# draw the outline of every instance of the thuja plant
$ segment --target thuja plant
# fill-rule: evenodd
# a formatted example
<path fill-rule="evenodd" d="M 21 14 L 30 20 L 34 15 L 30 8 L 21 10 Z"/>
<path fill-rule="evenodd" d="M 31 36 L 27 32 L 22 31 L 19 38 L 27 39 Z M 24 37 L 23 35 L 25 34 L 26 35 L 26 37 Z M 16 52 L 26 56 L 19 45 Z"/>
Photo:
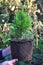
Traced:
<path fill-rule="evenodd" d="M 32 25 L 32 20 L 24 10 L 23 6 L 21 9 L 22 10 L 19 10 L 16 14 L 15 12 L 15 16 L 13 20 L 13 21 L 12 25 L 13 23 L 13 30 L 12 28 L 13 33 L 11 34 L 15 33 L 14 34 L 13 36 L 17 39 L 23 38 L 23 34 L 27 31 L 29 31 Z M 10 30 L 11 30 L 11 29 L 10 28 Z"/>

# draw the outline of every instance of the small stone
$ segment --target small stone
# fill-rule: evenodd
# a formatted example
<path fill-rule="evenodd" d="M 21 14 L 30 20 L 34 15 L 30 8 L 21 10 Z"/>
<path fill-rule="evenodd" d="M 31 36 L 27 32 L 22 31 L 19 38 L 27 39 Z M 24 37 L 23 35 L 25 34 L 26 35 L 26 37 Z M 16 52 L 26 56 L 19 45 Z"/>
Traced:
<path fill-rule="evenodd" d="M 2 22 L 5 22 L 3 19 Z"/>
<path fill-rule="evenodd" d="M 5 23 L 3 27 L 3 31 L 8 32 L 9 31 L 9 27 L 7 23 Z"/>
<path fill-rule="evenodd" d="M 14 11 L 15 7 L 14 5 L 11 9 L 11 11 Z"/>
<path fill-rule="evenodd" d="M 36 10 L 39 12 L 37 13 L 40 13 L 40 9 Z"/>

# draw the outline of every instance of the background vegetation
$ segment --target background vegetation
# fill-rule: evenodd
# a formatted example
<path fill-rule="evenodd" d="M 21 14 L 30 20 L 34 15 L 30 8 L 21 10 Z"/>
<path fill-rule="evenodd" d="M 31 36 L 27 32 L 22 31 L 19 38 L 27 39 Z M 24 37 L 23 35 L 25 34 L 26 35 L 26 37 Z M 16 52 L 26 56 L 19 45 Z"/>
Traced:
<path fill-rule="evenodd" d="M 10 28 L 10 31 L 12 33 L 13 32 L 14 35 L 14 30 L 11 29 L 13 28 L 12 20 L 14 19 L 15 13 L 17 13 L 19 9 L 19 11 L 23 4 L 24 9 L 26 13 L 27 12 L 30 17 L 33 19 L 32 28 L 31 29 L 32 34 L 34 34 L 34 40 L 35 40 L 35 44 L 34 44 L 34 50 L 33 50 L 33 59 L 31 65 L 43 65 L 43 0 L 0 0 L 0 49 L 2 49 L 9 46 L 10 44 L 9 44 L 10 42 L 9 41 L 10 40 L 10 35 L 8 34 L 9 33 L 9 24 L 11 28 Z M 7 59 L 11 59 L 11 57 L 9 56 L 5 58 L 6 61 Z M 20 62 L 20 65 L 25 65 L 25 63 L 24 62 Z M 28 62 L 26 62 L 27 65 L 30 65 L 30 64 L 28 64 Z M 31 37 L 31 34 L 30 34 Z M 9 3 L 9 2 L 11 2 Z M 12 26 L 11 26 L 12 25 Z M 27 34 L 27 33 L 26 33 Z M 27 35 L 28 36 L 28 35 Z"/>

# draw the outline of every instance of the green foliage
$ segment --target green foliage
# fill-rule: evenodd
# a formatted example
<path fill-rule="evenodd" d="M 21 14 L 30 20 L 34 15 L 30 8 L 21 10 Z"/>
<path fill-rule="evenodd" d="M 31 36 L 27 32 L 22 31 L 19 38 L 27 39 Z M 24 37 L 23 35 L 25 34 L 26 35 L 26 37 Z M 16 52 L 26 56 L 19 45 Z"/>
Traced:
<path fill-rule="evenodd" d="M 6 33 L 7 34 L 1 33 L 0 34 L 0 48 L 2 49 L 9 46 L 10 40 L 9 42 L 10 38 L 10 35 Z"/>
<path fill-rule="evenodd" d="M 4 23 L 9 21 L 9 15 L 6 7 L 4 8 L 3 9 L 4 5 L 3 7 L 1 3 L 0 8 L 0 25 L 3 25 Z"/>
<path fill-rule="evenodd" d="M 5 34 L 5 36 L 4 34 L 2 38 L 3 44 L 6 44 L 7 43 L 8 45 L 10 38 L 9 34 Z"/>
<path fill-rule="evenodd" d="M 13 21 L 15 32 L 14 30 L 15 34 L 15 37 L 18 38 L 22 38 L 22 34 L 29 30 L 30 29 L 32 24 L 32 20 L 27 14 L 24 10 L 23 7 L 21 10 L 16 13 Z"/>

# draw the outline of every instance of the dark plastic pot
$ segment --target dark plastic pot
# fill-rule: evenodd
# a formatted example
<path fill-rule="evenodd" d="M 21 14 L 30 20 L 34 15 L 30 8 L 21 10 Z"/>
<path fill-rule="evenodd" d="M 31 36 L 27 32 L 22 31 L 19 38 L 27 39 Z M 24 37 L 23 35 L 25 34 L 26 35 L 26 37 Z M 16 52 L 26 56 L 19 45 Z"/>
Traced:
<path fill-rule="evenodd" d="M 28 61 L 32 60 L 32 58 L 33 46 L 34 41 L 32 40 L 16 40 L 12 39 L 10 43 L 11 43 L 11 51 L 13 60 L 15 58 L 16 58 L 21 61 L 21 60 L 24 61 Z"/>

